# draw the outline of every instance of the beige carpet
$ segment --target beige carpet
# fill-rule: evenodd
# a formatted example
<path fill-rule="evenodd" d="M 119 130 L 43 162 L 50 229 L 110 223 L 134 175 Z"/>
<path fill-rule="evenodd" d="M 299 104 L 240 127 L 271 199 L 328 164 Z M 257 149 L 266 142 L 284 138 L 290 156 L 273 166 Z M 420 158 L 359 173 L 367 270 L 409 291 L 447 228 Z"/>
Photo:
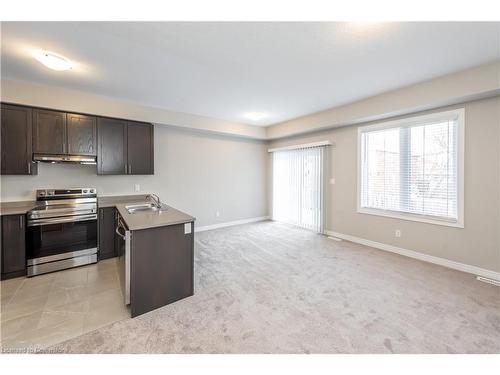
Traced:
<path fill-rule="evenodd" d="M 136 318 L 121 321 L 55 346 L 52 351 L 74 353 L 500 353 L 500 288 L 476 281 L 473 276 L 345 241 L 337 242 L 301 229 L 275 222 L 263 222 L 195 234 L 195 251 L 196 288 L 194 296 Z"/>

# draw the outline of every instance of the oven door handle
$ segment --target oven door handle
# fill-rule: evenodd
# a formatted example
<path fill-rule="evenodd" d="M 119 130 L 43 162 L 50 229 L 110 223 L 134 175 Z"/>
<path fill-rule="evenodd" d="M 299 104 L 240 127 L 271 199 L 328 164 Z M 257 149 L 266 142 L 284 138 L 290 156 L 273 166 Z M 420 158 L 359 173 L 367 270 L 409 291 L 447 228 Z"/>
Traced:
<path fill-rule="evenodd" d="M 33 226 L 37 226 L 53 224 L 62 223 L 75 222 L 93 220 L 97 220 L 97 214 L 91 214 L 87 215 L 82 215 L 69 217 L 47 218 L 45 219 L 29 220 L 27 224 L 28 227 Z"/>

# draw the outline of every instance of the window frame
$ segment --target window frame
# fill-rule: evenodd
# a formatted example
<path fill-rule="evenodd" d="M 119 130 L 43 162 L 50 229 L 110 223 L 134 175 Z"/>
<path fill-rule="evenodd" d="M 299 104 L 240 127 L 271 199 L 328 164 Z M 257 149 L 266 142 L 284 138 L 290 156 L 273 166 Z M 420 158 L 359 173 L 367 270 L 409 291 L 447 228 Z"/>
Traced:
<path fill-rule="evenodd" d="M 388 121 L 371 125 L 363 126 L 358 127 L 357 152 L 357 213 L 425 223 L 452 227 L 461 228 L 465 228 L 464 211 L 464 180 L 465 138 L 465 110 L 462 106 L 462 108 L 409 117 L 401 119 Z M 423 125 L 441 120 L 449 120 L 456 117 L 457 123 L 457 215 L 457 221 L 440 218 L 428 215 L 415 214 L 398 211 L 364 207 L 361 206 L 362 196 L 361 182 L 362 178 L 362 134 L 367 132 L 402 127 L 407 127 L 419 125 Z"/>

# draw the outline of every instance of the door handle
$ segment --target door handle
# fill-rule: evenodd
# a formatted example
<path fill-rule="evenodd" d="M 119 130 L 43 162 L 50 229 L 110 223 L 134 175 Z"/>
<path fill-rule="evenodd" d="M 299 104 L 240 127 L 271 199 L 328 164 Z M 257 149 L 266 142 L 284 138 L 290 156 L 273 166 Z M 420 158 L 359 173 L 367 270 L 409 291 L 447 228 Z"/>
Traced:
<path fill-rule="evenodd" d="M 121 226 L 117 226 L 115 230 L 115 233 L 120 236 L 123 240 L 126 240 L 126 238 L 125 234 L 120 233 L 119 228 L 120 230 Z"/>
<path fill-rule="evenodd" d="M 28 221 L 28 227 L 35 226 L 55 224 L 77 222 L 93 220 L 97 220 L 97 214 L 84 214 L 86 215 L 81 215 L 74 217 L 66 217 L 42 219 L 36 219 Z"/>

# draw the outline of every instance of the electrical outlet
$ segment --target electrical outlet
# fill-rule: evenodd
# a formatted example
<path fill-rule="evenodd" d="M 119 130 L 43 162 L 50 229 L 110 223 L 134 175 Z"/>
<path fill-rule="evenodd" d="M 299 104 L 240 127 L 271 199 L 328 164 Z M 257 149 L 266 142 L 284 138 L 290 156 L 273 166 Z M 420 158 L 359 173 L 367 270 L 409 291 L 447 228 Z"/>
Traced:
<path fill-rule="evenodd" d="M 215 214 L 216 217 L 219 217 L 220 216 L 220 212 L 218 211 L 216 211 Z"/>
<path fill-rule="evenodd" d="M 395 232 L 395 237 L 400 238 L 402 234 L 400 229 L 396 229 Z"/>
<path fill-rule="evenodd" d="M 140 185 L 139 184 L 135 184 L 134 188 L 135 192 L 139 192 L 140 190 Z"/>

